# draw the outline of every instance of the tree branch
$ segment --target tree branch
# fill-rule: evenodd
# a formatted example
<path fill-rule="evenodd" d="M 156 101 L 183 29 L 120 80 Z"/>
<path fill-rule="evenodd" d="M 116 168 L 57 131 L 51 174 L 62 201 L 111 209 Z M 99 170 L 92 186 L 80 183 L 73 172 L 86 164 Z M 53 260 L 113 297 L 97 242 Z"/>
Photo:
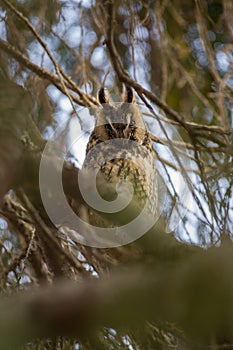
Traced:
<path fill-rule="evenodd" d="M 2 346 L 9 342 L 23 340 L 30 340 L 39 336 L 45 337 L 57 335 L 74 335 L 78 337 L 89 336 L 98 328 L 103 326 L 117 329 L 138 327 L 146 321 L 155 322 L 159 320 L 174 322 L 183 328 L 194 341 L 209 342 L 212 336 L 233 338 L 233 315 L 233 286 L 230 281 L 233 273 L 233 244 L 228 242 L 220 248 L 212 248 L 206 252 L 202 251 L 184 257 L 181 245 L 179 249 L 181 253 L 178 260 L 174 259 L 172 264 L 167 264 L 163 261 L 150 267 L 146 266 L 133 268 L 128 272 L 110 277 L 105 277 L 98 280 L 88 281 L 79 286 L 72 283 L 65 282 L 49 288 L 43 288 L 34 292 L 27 292 L 11 298 L 7 302 L 2 302 L 0 320 L 0 342 Z M 16 335 L 13 340 L 8 335 L 13 333 Z M 158 244 L 160 239 L 156 239 Z"/>

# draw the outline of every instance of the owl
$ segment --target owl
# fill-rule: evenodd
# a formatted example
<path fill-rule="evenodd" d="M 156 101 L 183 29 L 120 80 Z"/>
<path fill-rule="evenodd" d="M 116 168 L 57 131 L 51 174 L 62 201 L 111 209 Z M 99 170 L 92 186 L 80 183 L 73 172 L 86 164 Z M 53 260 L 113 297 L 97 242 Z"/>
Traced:
<path fill-rule="evenodd" d="M 90 212 L 93 219 L 92 222 L 96 220 L 97 215 L 93 215 L 94 211 L 101 212 L 104 217 L 114 225 L 123 224 L 129 221 L 143 210 L 146 205 L 146 213 L 155 215 L 157 194 L 156 194 L 154 162 L 152 148 L 152 142 L 148 131 L 139 108 L 135 100 L 133 91 L 130 87 L 126 86 L 124 92 L 123 101 L 119 103 L 111 103 L 106 88 L 101 88 L 98 92 L 98 96 L 99 106 L 94 113 L 95 121 L 95 126 L 88 141 L 83 169 L 94 174 L 93 176 L 87 177 L 88 181 L 95 183 L 101 199 L 96 201 L 97 206 Z M 122 206 L 115 206 L 112 211 L 106 210 L 118 199 L 123 197 Z M 104 199 L 105 207 L 98 208 L 98 204 Z M 99 226 L 105 226 L 101 222 Z"/>

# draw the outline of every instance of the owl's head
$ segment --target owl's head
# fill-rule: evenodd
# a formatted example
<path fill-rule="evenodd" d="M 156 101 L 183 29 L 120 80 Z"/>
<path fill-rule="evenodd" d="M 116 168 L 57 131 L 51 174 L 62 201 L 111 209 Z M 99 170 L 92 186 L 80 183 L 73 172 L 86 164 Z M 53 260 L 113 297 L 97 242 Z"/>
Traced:
<path fill-rule="evenodd" d="M 126 86 L 124 90 L 125 90 L 123 95 L 122 102 L 116 103 L 110 102 L 108 90 L 105 88 L 101 88 L 98 92 L 97 96 L 100 107 L 96 109 L 95 116 L 95 130 L 102 139 L 105 140 L 116 138 L 122 138 L 131 139 L 135 140 L 139 142 L 141 138 L 142 143 L 146 133 L 147 133 L 146 127 L 140 111 L 137 104 L 135 100 L 133 91 L 131 87 Z"/>

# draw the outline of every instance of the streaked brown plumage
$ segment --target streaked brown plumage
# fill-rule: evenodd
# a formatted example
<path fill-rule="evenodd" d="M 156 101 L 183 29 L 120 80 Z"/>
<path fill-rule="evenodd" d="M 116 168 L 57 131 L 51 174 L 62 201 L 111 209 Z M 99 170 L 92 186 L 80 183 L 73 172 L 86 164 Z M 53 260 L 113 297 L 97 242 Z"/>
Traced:
<path fill-rule="evenodd" d="M 98 95 L 98 99 L 101 105 L 95 112 L 95 127 L 90 136 L 86 152 L 86 157 L 84 162 L 83 169 L 91 170 L 98 169 L 99 173 L 97 179 L 98 185 L 98 190 L 105 199 L 110 200 L 116 198 L 116 186 L 123 180 L 129 181 L 132 185 L 134 193 L 134 206 L 135 204 L 139 213 L 142 210 L 147 200 L 149 200 L 149 210 L 153 213 L 156 209 L 156 194 L 154 181 L 155 177 L 152 150 L 152 144 L 149 133 L 146 127 L 140 111 L 134 100 L 133 90 L 127 86 L 124 98 L 124 102 L 118 103 L 110 103 L 108 97 L 105 87 L 100 89 Z"/>

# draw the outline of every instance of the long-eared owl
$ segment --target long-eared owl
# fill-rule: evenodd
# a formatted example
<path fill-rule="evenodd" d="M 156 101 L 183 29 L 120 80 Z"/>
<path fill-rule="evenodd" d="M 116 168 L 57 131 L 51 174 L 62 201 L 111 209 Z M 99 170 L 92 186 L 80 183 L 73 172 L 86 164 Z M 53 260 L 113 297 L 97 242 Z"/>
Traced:
<path fill-rule="evenodd" d="M 147 213 L 155 214 L 157 196 L 155 182 L 155 173 L 151 139 L 148 131 L 138 106 L 134 98 L 133 90 L 129 87 L 125 87 L 123 102 L 117 103 L 110 103 L 107 89 L 101 88 L 98 93 L 98 100 L 100 105 L 95 112 L 95 127 L 91 134 L 87 145 L 86 156 L 83 166 L 83 169 L 92 171 L 96 174 L 96 178 L 90 181 L 96 181 L 98 191 L 107 204 L 104 208 L 111 206 L 111 202 L 117 198 L 120 193 L 126 201 L 131 197 L 133 203 L 134 213 L 139 213 L 147 204 Z M 121 222 L 126 222 L 131 219 L 130 211 L 120 211 L 120 215 L 115 214 L 120 209 L 116 206 L 117 210 L 107 210 L 97 208 L 97 211 L 112 213 L 106 215 L 112 215 L 110 221 L 114 222 L 116 218 Z"/>

